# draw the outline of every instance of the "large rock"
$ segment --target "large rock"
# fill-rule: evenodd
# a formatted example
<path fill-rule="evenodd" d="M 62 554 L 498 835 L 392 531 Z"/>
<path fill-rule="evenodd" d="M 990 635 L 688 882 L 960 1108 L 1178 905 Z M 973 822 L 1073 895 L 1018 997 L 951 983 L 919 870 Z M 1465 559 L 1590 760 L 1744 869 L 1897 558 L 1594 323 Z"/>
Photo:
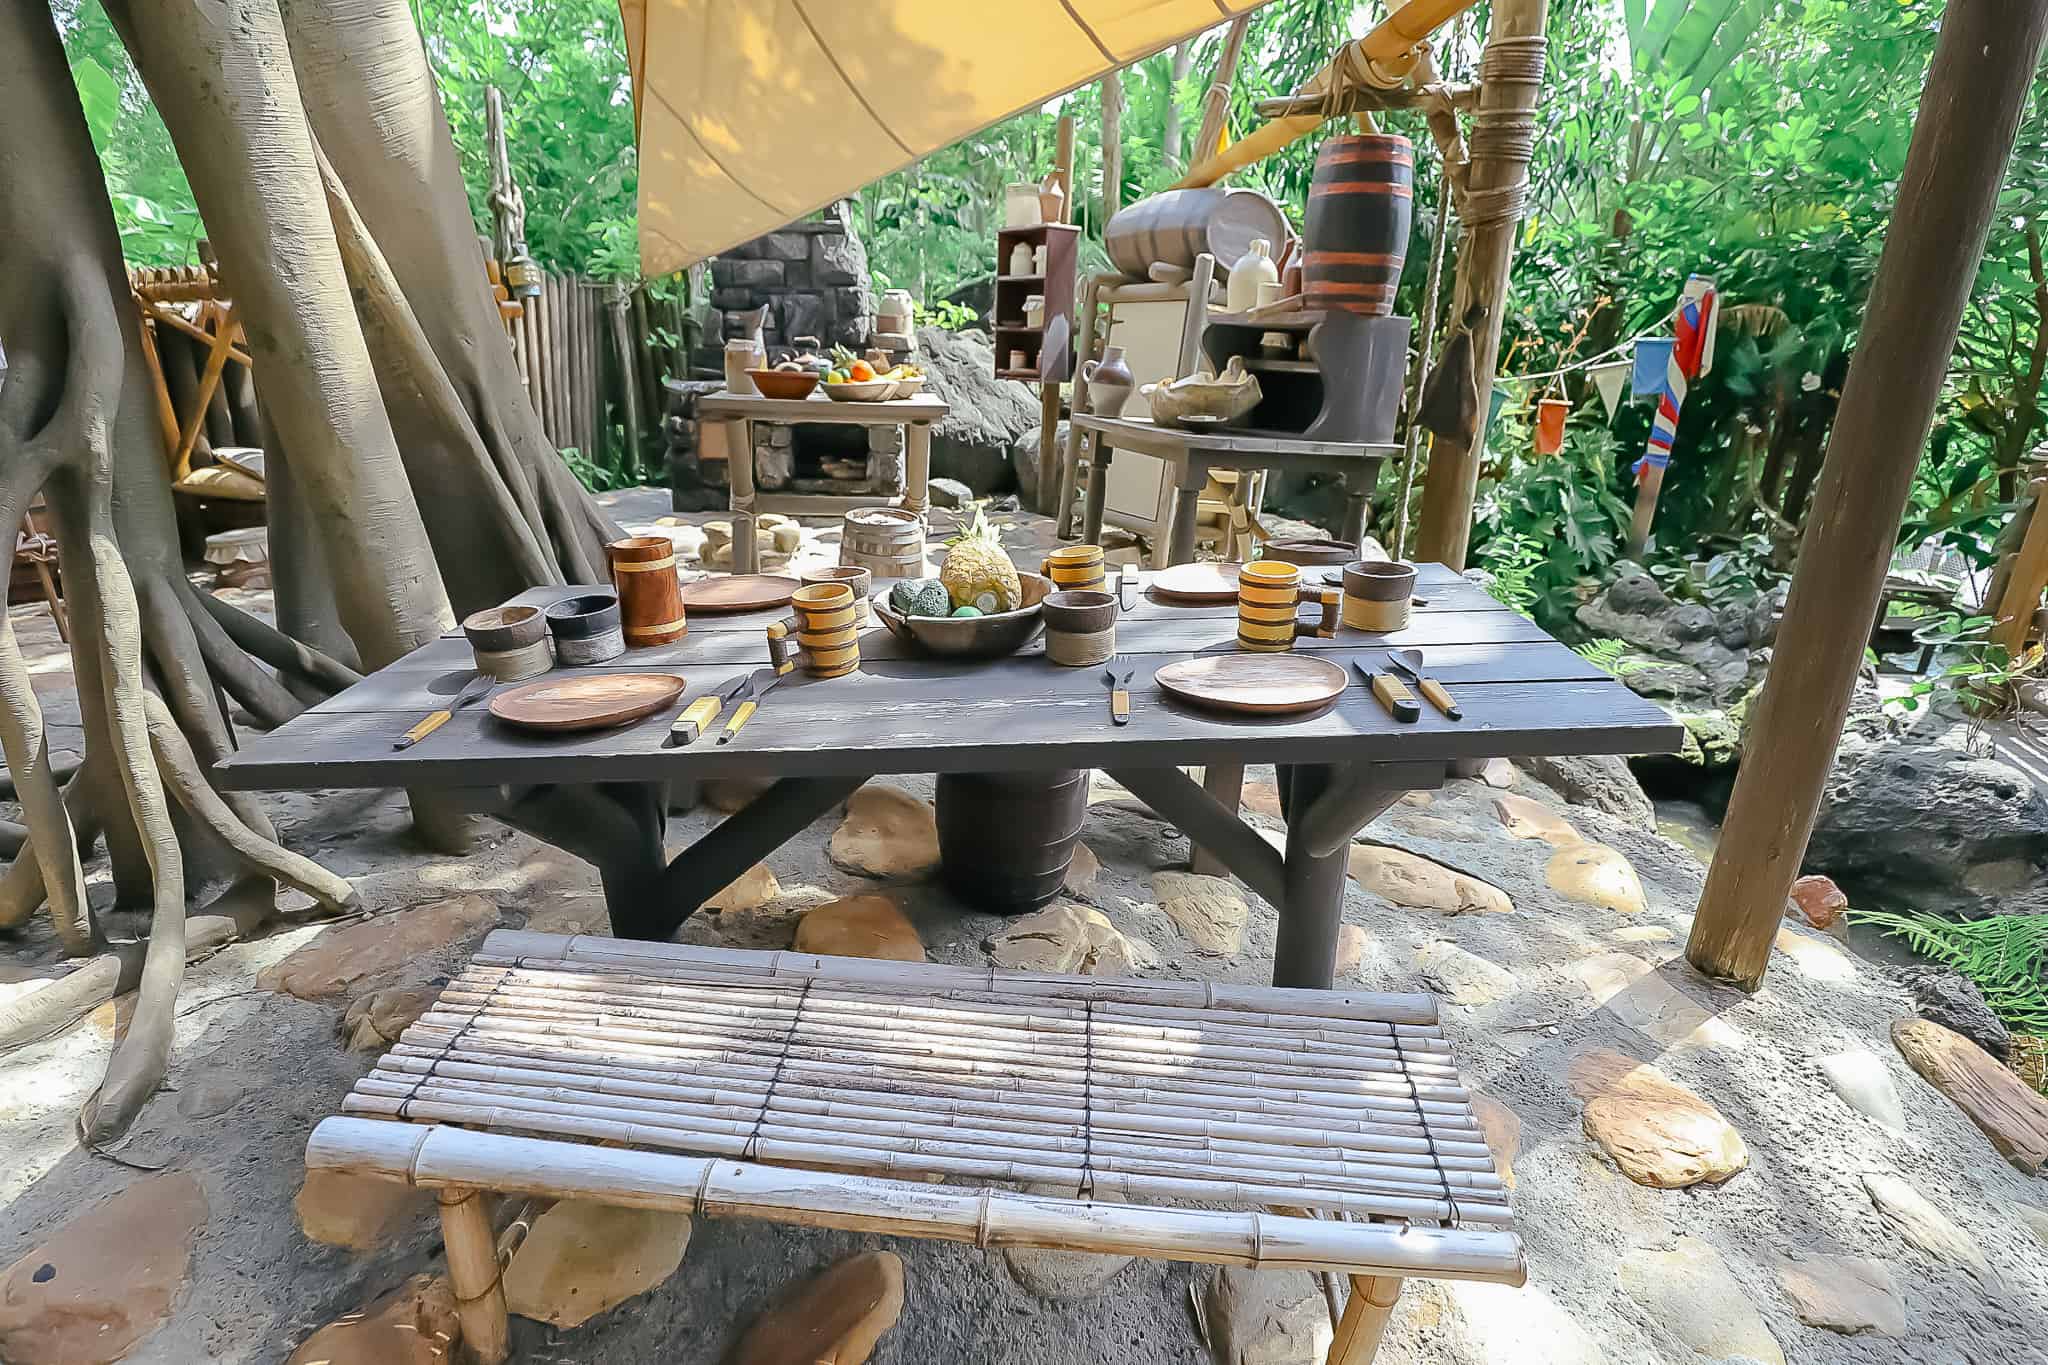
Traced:
<path fill-rule="evenodd" d="M 1489 883 L 1408 852 L 1379 845 L 1357 844 L 1352 847 L 1348 856 L 1349 875 L 1359 885 L 1394 904 L 1410 908 L 1432 910 L 1451 915 L 1472 912 L 1509 913 L 1514 907 L 1505 892 Z"/>
<path fill-rule="evenodd" d="M 1998 1152 L 2022 1171 L 2035 1175 L 2048 1161 L 2048 1101 L 1968 1039 L 1924 1018 L 1897 1021 L 1892 1030 L 1894 1043 L 1915 1071 L 1953 1102 L 1984 1132 Z"/>
<path fill-rule="evenodd" d="M 374 991 L 351 1001 L 342 1019 L 341 1030 L 350 1050 L 367 1051 L 379 1050 L 397 1041 L 403 1031 L 428 1010 L 438 997 L 440 988 L 437 984 L 411 987 L 392 987 Z"/>
<path fill-rule="evenodd" d="M 1622 562 L 1618 576 L 1599 595 L 1577 608 L 1577 621 L 1596 637 L 1618 639 L 1656 662 L 1623 671 L 1623 683 L 1646 695 L 1709 703 L 1737 701 L 1748 689 L 1762 665 L 1752 663 L 1747 625 L 1721 621 L 1713 610 L 1698 603 L 1673 601 L 1647 573 L 1632 563 Z"/>
<path fill-rule="evenodd" d="M 959 480 L 980 496 L 1008 491 L 1016 483 L 1010 455 L 1022 434 L 1040 424 L 1041 406 L 1037 392 L 1021 382 L 994 378 L 994 347 L 983 334 L 924 327 L 918 333 L 920 360 L 927 376 L 926 392 L 950 405 L 948 416 L 933 426 L 931 474 Z"/>
<path fill-rule="evenodd" d="M 1549 860 L 1545 872 L 1546 883 L 1553 889 L 1574 900 L 1624 914 L 1640 913 L 1646 906 L 1644 891 L 1634 868 L 1623 854 L 1608 846 L 1596 842 L 1559 847 Z"/>
<path fill-rule="evenodd" d="M 1161 907 L 1199 953 L 1232 957 L 1241 951 L 1250 910 L 1247 903 L 1229 878 L 1174 872 L 1159 872 L 1153 876 L 1153 888 Z"/>
<path fill-rule="evenodd" d="M 1881 1126 L 1895 1133 L 1906 1132 L 1906 1120 L 1898 1094 L 1883 1060 L 1874 1053 L 1858 1049 L 1819 1058 L 1818 1065 L 1829 1084 L 1846 1103 Z"/>
<path fill-rule="evenodd" d="M 630 1208 L 579 1200 L 562 1200 L 539 1217 L 503 1275 L 506 1300 L 510 1312 L 568 1329 L 662 1283 L 677 1269 L 691 1237 L 690 1216 L 670 1211 Z"/>
<path fill-rule="evenodd" d="M 497 922 L 497 906 L 480 896 L 462 895 L 329 929 L 258 975 L 258 984 L 305 1000 L 330 1000 L 354 994 L 360 988 L 397 978 L 436 952 L 466 940 Z"/>
<path fill-rule="evenodd" d="M 1903 1179 L 1887 1173 L 1873 1172 L 1861 1176 L 1867 1195 L 1883 1218 L 1908 1242 L 1939 1261 L 1969 1270 L 1983 1281 L 1995 1278 L 1990 1264 L 1976 1241 Z"/>
<path fill-rule="evenodd" d="M 1793 916 L 1812 927 L 1825 931 L 1833 930 L 1850 907 L 1848 899 L 1832 879 L 1821 875 L 1805 875 L 1796 879 L 1792 886 L 1787 909 L 1788 918 Z"/>
<path fill-rule="evenodd" d="M 755 865 L 714 895 L 699 908 L 712 914 L 741 913 L 755 910 L 775 900 L 781 893 L 781 887 L 773 871 L 765 863 Z"/>
<path fill-rule="evenodd" d="M 1512 1190 L 1517 1182 L 1513 1163 L 1519 1152 L 1522 1129 L 1521 1120 L 1509 1106 L 1489 1095 L 1474 1089 L 1471 1093 L 1471 1105 L 1497 1169 L 1506 1187 Z"/>
<path fill-rule="evenodd" d="M 856 791 L 847 804 L 847 815 L 830 838 L 827 852 L 832 862 L 846 870 L 874 877 L 921 877 L 931 872 L 938 864 L 940 855 L 934 814 L 931 804 L 894 787 L 871 783 Z"/>
<path fill-rule="evenodd" d="M 2032 872 L 2019 878 L 2019 885 L 2048 886 L 2048 791 L 2028 773 L 1998 759 L 1969 753 L 1958 733 L 1938 734 L 1938 742 L 1922 742 L 1922 730 L 1903 739 L 1872 743 L 1846 742 L 1830 777 L 1806 852 L 1806 864 L 1853 887 L 1880 885 L 1893 897 L 1911 897 L 1924 906 L 1973 910 L 2015 909 L 1996 888 L 2013 882 L 2010 874 L 1987 882 L 1975 875 L 1983 865 L 2014 863 Z M 2037 889 L 2034 905 L 2047 909 Z"/>
<path fill-rule="evenodd" d="M 1568 820 L 1537 800 L 1511 793 L 1504 793 L 1491 799 L 1494 811 L 1503 829 L 1513 838 L 1540 840 L 1558 848 L 1583 843 L 1583 838 Z"/>
<path fill-rule="evenodd" d="M 1572 963 L 1571 972 L 1583 983 L 1596 1004 L 1615 1019 L 1665 1046 L 1726 1046 L 1740 1043 L 1740 1033 L 1715 1013 L 1676 987 L 1665 973 L 1627 952 L 1599 953 Z"/>
<path fill-rule="evenodd" d="M 1554 791 L 1569 804 L 1588 806 L 1619 818 L 1644 832 L 1656 829 L 1655 808 L 1625 760 L 1613 755 L 1585 756 L 1544 756 L 1517 758 L 1513 761 L 1533 778 Z"/>
<path fill-rule="evenodd" d="M 726 1365 L 859 1365 L 868 1360 L 877 1342 L 898 1320 L 905 1300 L 902 1262 L 894 1252 L 878 1251 L 851 1256 L 795 1288 L 754 1322 L 726 1360 Z"/>
<path fill-rule="evenodd" d="M 287 1359 L 286 1365 L 447 1365 L 457 1358 L 461 1331 L 451 1288 L 443 1278 L 419 1273 L 388 1295 L 323 1327 L 307 1338 Z"/>
<path fill-rule="evenodd" d="M 2008 1028 L 1990 1008 L 1976 984 L 1959 973 L 1946 967 L 1922 965 L 1899 968 L 1894 973 L 1913 997 L 1917 1014 L 1971 1040 L 2001 1062 L 2010 1060 L 2012 1041 Z"/>
<path fill-rule="evenodd" d="M 309 1240 L 360 1252 L 376 1250 L 409 1230 L 434 1206 L 432 1197 L 406 1184 L 331 1170 L 308 1170 L 294 1203 L 294 1211 L 302 1232 Z"/>
<path fill-rule="evenodd" d="M 1053 516 L 1057 499 L 1060 464 L 1066 446 L 1070 424 L 1063 420 L 1056 423 L 1051 481 L 1042 483 L 1040 473 L 1043 427 L 1042 421 L 1020 435 L 1011 452 L 1011 460 L 1021 499 L 1027 510 Z"/>
<path fill-rule="evenodd" d="M 1203 1299 L 1210 1354 L 1216 1365 L 1322 1365 L 1334 1335 L 1326 1302 L 1314 1277 L 1303 1271 L 1224 1267 L 1213 1278 Z"/>
<path fill-rule="evenodd" d="M 1432 992 L 1454 1004 L 1473 1006 L 1489 1004 L 1506 996 L 1516 988 L 1516 978 L 1511 972 L 1447 940 L 1438 939 L 1425 944 L 1416 956 L 1416 965 Z"/>
<path fill-rule="evenodd" d="M 891 898 L 879 895 L 865 895 L 831 901 L 805 913 L 795 933 L 794 946 L 798 951 L 828 955 L 919 962 L 927 961 L 924 945 L 916 929 Z"/>
<path fill-rule="evenodd" d="M 1784 1263 L 1778 1273 L 1780 1286 L 1802 1323 L 1844 1334 L 1870 1333 L 1888 1337 L 1903 1336 L 1906 1329 L 1905 1306 L 1887 1264 L 1862 1257 L 1815 1255 Z"/>
<path fill-rule="evenodd" d="M 1108 976 L 1127 975 L 1155 962 L 1150 946 L 1126 936 L 1098 909 L 1062 899 L 1035 913 L 1012 920 L 983 944 L 997 966 L 1012 970 Z"/>
<path fill-rule="evenodd" d="M 1656 1327 L 1676 1338 L 1704 1361 L 1726 1361 L 1736 1357 L 1771 1365 L 1787 1365 L 1784 1352 L 1719 1252 L 1704 1240 L 1682 1235 L 1670 1250 L 1632 1249 L 1624 1252 L 1617 1269 L 1621 1288 L 1642 1307 Z"/>
<path fill-rule="evenodd" d="M 1654 1067 L 1620 1053 L 1596 1049 L 1573 1058 L 1569 1074 L 1570 1087 L 1585 1103 L 1582 1121 L 1585 1132 L 1604 1149 L 1626 1176 L 1640 1184 L 1669 1189 L 1725 1180 L 1748 1165 L 1748 1152 L 1739 1134 L 1713 1106 Z"/>
<path fill-rule="evenodd" d="M 105 1365 L 123 1359 L 168 1318 L 189 1277 L 193 1245 L 208 1216 L 208 1202 L 196 1178 L 179 1171 L 142 1178 L 74 1218 L 0 1274 L 0 1359 L 11 1365 Z"/>

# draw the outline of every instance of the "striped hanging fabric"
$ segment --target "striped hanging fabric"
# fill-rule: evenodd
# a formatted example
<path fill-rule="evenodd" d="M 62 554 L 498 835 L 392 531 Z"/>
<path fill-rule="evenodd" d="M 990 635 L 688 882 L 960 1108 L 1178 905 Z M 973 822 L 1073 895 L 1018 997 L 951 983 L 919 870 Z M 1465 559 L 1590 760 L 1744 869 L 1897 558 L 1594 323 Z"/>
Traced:
<path fill-rule="evenodd" d="M 1701 373 L 1711 335 L 1717 298 L 1712 279 L 1696 274 L 1689 277 L 1677 311 L 1674 340 L 1644 457 L 1633 468 L 1639 481 L 1647 470 L 1668 467 L 1681 409 L 1690 381 Z"/>

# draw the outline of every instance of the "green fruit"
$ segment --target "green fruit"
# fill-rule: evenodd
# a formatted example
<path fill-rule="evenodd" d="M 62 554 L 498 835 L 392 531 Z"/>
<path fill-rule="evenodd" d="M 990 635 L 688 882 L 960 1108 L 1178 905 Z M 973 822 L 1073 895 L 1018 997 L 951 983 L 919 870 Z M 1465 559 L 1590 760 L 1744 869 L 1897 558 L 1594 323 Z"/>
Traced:
<path fill-rule="evenodd" d="M 890 606 L 901 616 L 947 616 L 951 610 L 951 603 L 945 587 L 934 579 L 901 581 L 891 589 Z"/>
<path fill-rule="evenodd" d="M 963 605 L 952 611 L 951 616 L 955 618 L 973 618 L 985 615 L 979 607 L 973 605 Z"/>

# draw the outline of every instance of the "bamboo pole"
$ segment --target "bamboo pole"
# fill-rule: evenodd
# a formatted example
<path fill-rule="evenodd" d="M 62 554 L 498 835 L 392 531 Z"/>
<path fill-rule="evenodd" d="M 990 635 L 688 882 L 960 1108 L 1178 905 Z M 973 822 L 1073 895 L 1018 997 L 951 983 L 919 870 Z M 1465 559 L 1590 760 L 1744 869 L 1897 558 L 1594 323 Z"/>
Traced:
<path fill-rule="evenodd" d="M 2031 631 L 2034 614 L 2048 585 L 2048 478 L 2030 484 L 2031 515 L 2023 538 L 2004 568 L 2002 591 L 1992 603 L 1994 620 L 1989 639 L 2007 650 L 2009 659 L 2017 660 L 2025 648 Z"/>
<path fill-rule="evenodd" d="M 498 1258 L 485 1197 L 475 1188 L 443 1187 L 437 1196 L 453 1295 L 465 1350 L 483 1365 L 495 1365 L 509 1354 L 509 1327 Z"/>
<path fill-rule="evenodd" d="M 1789 646 L 1776 652 L 1754 714 L 1753 758 L 1742 766 L 1688 942 L 1687 959 L 1706 976 L 1758 988 L 1833 760 L 1903 512 L 1973 281 L 2048 25 L 2048 0 L 1951 0 L 1942 20 L 1894 209 L 1846 382 L 1779 633 Z"/>
<path fill-rule="evenodd" d="M 1036 487 L 1022 491 L 1033 507 L 1041 514 L 1047 513 L 1048 498 L 1056 498 L 1060 484 L 1058 427 L 1062 410 L 1060 384 L 1041 384 L 1041 418 Z M 1070 114 L 1061 116 L 1057 125 L 1053 175 L 1063 190 L 1061 222 L 1070 222 L 1074 215 L 1072 192 L 1075 128 L 1074 118 Z M 1076 347 L 1070 372 L 1075 375 L 1092 357 Z"/>
<path fill-rule="evenodd" d="M 1418 418 L 1420 401 L 1430 374 L 1435 328 L 1440 306 L 1440 287 L 1448 240 L 1452 191 L 1452 166 L 1441 162 L 1435 233 L 1426 282 L 1416 359 L 1407 404 L 1407 421 L 1397 503 L 1395 535 L 1391 553 L 1397 562 L 1406 558 L 1414 477 L 1420 450 L 1422 428 Z"/>
<path fill-rule="evenodd" d="M 1473 506 L 1505 310 L 1517 227 L 1521 218 L 1535 134 L 1532 117 L 1543 72 L 1547 6 L 1544 0 L 1495 0 L 1482 59 L 1480 98 L 1471 133 L 1466 195 L 1459 211 L 1464 230 L 1456 270 L 1451 316 L 1462 320 L 1477 307 L 1485 311 L 1472 338 L 1477 398 L 1475 431 L 1433 439 L 1418 529 L 1417 559 L 1441 562 L 1461 571 L 1467 564 Z"/>
<path fill-rule="evenodd" d="M 627 290 L 619 283 L 609 285 L 607 301 L 612 347 L 616 360 L 617 389 L 620 399 L 625 448 L 622 453 L 621 466 L 636 483 L 644 482 L 639 369 L 629 320 L 630 302 Z"/>
<path fill-rule="evenodd" d="M 1329 1268 L 1358 1273 L 1523 1283 L 1527 1276 L 1519 1238 L 1506 1228 L 1399 1227 L 1280 1216 L 1260 1211 L 1123 1205 L 1110 1196 L 1091 1202 L 989 1189 L 960 1189 L 801 1169 L 779 1169 L 712 1158 L 598 1147 L 447 1128 L 341 1117 L 322 1120 L 307 1144 L 307 1167 L 396 1181 L 422 1188 L 485 1188 L 515 1194 L 584 1199 L 700 1215 L 760 1218 L 786 1223 L 962 1242 L 987 1247 L 1044 1247 L 1249 1266 Z"/>
<path fill-rule="evenodd" d="M 1210 85 L 1204 95 L 1203 116 L 1196 138 L 1191 147 L 1189 161 L 1195 163 L 1216 156 L 1226 125 L 1230 94 L 1250 20 L 1248 12 L 1233 19 L 1225 34 Z"/>
<path fill-rule="evenodd" d="M 1113 70 L 1103 74 L 1101 87 L 1102 224 L 1106 225 L 1121 206 L 1122 151 L 1121 146 L 1121 118 L 1124 100 L 1120 71 Z"/>

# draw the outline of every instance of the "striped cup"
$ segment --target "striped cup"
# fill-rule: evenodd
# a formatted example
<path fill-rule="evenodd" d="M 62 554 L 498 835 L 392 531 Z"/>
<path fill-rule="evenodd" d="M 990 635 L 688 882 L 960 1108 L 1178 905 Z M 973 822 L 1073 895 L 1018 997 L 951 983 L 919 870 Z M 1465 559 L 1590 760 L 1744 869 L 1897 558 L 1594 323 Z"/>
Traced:
<path fill-rule="evenodd" d="M 1042 565 L 1042 573 L 1051 580 L 1056 591 L 1102 591 L 1105 587 L 1104 552 L 1099 545 L 1085 544 L 1061 547 L 1047 556 Z"/>
<path fill-rule="evenodd" d="M 1338 594 L 1336 590 L 1311 590 L 1313 599 L 1321 608 L 1320 620 L 1304 624 L 1298 617 L 1298 607 L 1303 595 L 1300 566 L 1278 561 L 1259 560 L 1246 563 L 1240 571 L 1238 602 L 1238 645 L 1249 652 L 1283 652 L 1291 650 L 1298 635 L 1312 634 L 1328 638 L 1335 634 Z"/>
<path fill-rule="evenodd" d="M 809 583 L 792 594 L 793 615 L 766 627 L 771 662 L 777 673 L 785 673 L 799 661 L 812 676 L 832 679 L 854 671 L 859 662 L 857 615 L 853 590 L 846 582 Z M 788 639 L 794 635 L 797 648 L 792 650 Z"/>

